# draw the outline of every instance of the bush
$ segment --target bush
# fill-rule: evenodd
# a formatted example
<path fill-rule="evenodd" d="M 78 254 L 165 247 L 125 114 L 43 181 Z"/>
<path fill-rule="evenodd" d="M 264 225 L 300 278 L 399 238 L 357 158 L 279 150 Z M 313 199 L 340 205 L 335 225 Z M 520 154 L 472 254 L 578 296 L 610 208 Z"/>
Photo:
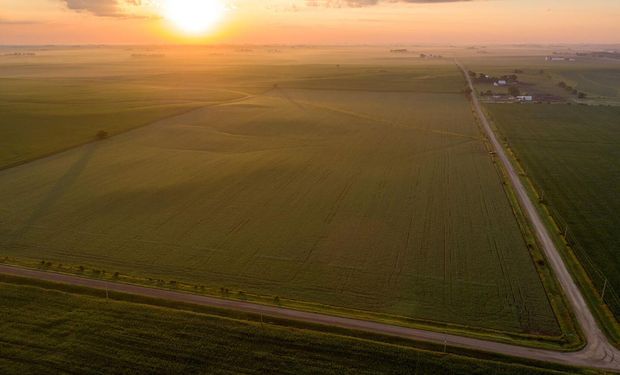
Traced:
<path fill-rule="evenodd" d="M 96 137 L 99 140 L 103 140 L 108 138 L 109 136 L 108 132 L 103 130 L 99 130 L 101 131 L 97 132 Z"/>

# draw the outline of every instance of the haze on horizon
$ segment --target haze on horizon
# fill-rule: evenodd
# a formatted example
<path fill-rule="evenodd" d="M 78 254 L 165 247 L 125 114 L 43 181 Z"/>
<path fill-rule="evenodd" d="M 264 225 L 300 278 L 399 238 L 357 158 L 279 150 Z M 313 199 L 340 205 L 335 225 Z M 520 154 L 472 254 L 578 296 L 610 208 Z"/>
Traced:
<path fill-rule="evenodd" d="M 425 43 L 459 44 L 466 43 L 593 43 L 608 44 L 620 42 L 620 1 L 614 0 L 479 0 L 466 1 L 444 0 L 205 0 L 202 4 L 221 2 L 226 11 L 216 16 L 204 14 L 211 24 L 198 26 L 173 24 L 165 11 L 165 0 L 0 0 L 0 44 L 73 44 L 86 43 L 109 44 L 156 44 L 161 43 L 338 44 Z M 196 12 L 180 7 L 181 11 L 196 19 Z M 200 4 L 200 0 L 180 0 L 173 4 L 188 3 Z M 200 5 L 204 12 L 213 9 L 212 5 Z M 200 33 L 187 33 L 186 30 L 200 30 Z"/>

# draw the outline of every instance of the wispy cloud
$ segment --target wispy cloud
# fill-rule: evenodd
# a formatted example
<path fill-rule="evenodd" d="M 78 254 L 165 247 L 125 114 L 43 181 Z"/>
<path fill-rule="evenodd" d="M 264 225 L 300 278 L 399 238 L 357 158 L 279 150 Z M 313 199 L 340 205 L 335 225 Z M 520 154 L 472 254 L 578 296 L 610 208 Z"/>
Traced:
<path fill-rule="evenodd" d="M 472 1 L 473 0 L 306 0 L 306 6 L 317 7 L 339 8 L 348 7 L 365 7 L 378 5 L 382 3 L 442 3 L 457 2 Z"/>
<path fill-rule="evenodd" d="M 34 20 L 18 20 L 6 19 L 0 18 L 0 25 L 26 25 L 43 24 L 47 22 L 45 22 Z"/>
<path fill-rule="evenodd" d="M 97 16 L 108 17 L 137 17 L 152 16 L 162 0 L 59 0 L 69 9 L 80 12 L 87 12 Z M 423 4 L 475 1 L 480 0 L 295 0 L 285 2 L 281 0 L 260 0 L 259 4 L 263 5 L 267 9 L 275 11 L 300 11 L 304 8 L 317 8 L 321 7 L 330 8 L 357 8 L 374 6 L 382 4 L 397 3 Z M 225 0 L 229 7 L 234 8 L 242 8 L 246 5 L 250 4 L 255 0 Z"/>
<path fill-rule="evenodd" d="M 107 17 L 133 17 L 140 16 L 139 11 L 142 6 L 151 2 L 147 0 L 143 1 L 144 0 L 61 0 L 66 6 L 69 9 L 80 12 L 88 12 L 98 16 Z"/>
<path fill-rule="evenodd" d="M 120 16 L 118 4 L 116 0 L 61 0 L 66 4 L 67 8 L 77 11 L 86 11 L 94 14 L 100 16 L 112 17 L 115 16 Z"/>

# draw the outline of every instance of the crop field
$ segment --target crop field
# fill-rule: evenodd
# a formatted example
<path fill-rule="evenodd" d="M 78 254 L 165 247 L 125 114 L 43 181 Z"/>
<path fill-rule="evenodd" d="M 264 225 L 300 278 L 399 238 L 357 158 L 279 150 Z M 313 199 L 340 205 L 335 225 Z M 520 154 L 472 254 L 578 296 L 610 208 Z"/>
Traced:
<path fill-rule="evenodd" d="M 617 67 L 616 69 L 597 69 L 593 70 L 587 69 L 576 69 L 566 70 L 560 73 L 568 82 L 573 82 L 576 88 L 593 94 L 597 96 L 616 98 L 619 96 L 620 80 L 620 71 Z"/>
<path fill-rule="evenodd" d="M 238 57 L 231 62 L 230 51 L 218 52 L 207 50 L 202 52 L 173 50 L 167 59 L 132 58 L 136 51 L 116 48 L 91 51 L 54 49 L 36 57 L 0 56 L 0 168 L 18 164 L 90 141 L 102 130 L 112 135 L 194 108 L 243 98 L 271 87 L 276 82 L 288 87 L 299 85 L 306 87 L 346 87 L 350 89 L 362 89 L 366 88 L 396 90 L 426 89 L 453 91 L 455 85 L 453 72 L 447 73 L 442 66 L 427 66 L 424 70 L 401 67 L 388 70 L 370 66 L 351 66 L 341 69 L 336 64 L 329 66 L 310 64 L 307 60 L 302 68 L 283 65 L 274 71 L 273 66 L 261 64 L 279 62 L 274 57 L 261 54 L 252 57 L 259 61 L 254 65 L 244 64 L 245 59 Z M 363 81 L 355 78 L 364 75 Z M 199 63 L 206 60 L 211 64 Z"/>
<path fill-rule="evenodd" d="M 43 64 L 25 64 L 20 61 L 0 56 L 0 168 L 21 163 L 92 140 L 100 130 L 112 135 L 150 123 L 158 119 L 183 112 L 207 103 L 214 103 L 244 97 L 245 93 L 203 88 L 204 78 L 176 77 L 176 82 L 162 77 L 152 78 L 152 73 L 139 70 L 137 65 L 120 71 L 114 65 L 103 67 L 85 62 L 77 67 L 74 61 L 84 60 L 84 56 L 73 57 L 73 63 L 55 63 L 54 59 Z M 176 88 L 181 83 L 183 88 Z"/>
<path fill-rule="evenodd" d="M 234 66 L 225 57 L 212 67 L 188 64 L 195 69 L 185 75 L 173 70 L 157 75 L 162 66 L 146 67 L 156 85 L 177 81 L 195 82 L 215 69 L 223 73 L 203 87 L 245 92 L 246 96 L 208 100 L 193 92 L 192 102 L 204 101 L 197 109 L 158 121 L 142 128 L 0 172 L 0 256 L 50 261 L 177 281 L 388 315 L 403 321 L 411 319 L 487 329 L 556 336 L 561 333 L 500 179 L 463 94 L 464 80 L 451 61 L 402 65 L 344 64 L 322 65 L 282 60 Z M 121 73 L 114 71 L 109 80 Z"/>
<path fill-rule="evenodd" d="M 606 277 L 609 283 L 607 290 L 611 298 L 611 289 L 620 291 L 620 259 L 617 252 L 620 247 L 620 199 L 618 199 L 620 178 L 620 107 L 549 105 L 517 106 L 509 105 L 493 105 L 489 107 L 496 123 L 540 191 L 544 191 L 544 198 L 555 216 L 560 218 L 560 225 L 567 226 L 569 238 L 574 241 L 582 261 L 588 260 L 584 266 L 597 286 L 601 291 Z"/>
<path fill-rule="evenodd" d="M 249 373 L 314 374 L 318 373 L 395 374 L 409 373 L 426 374 L 448 373 L 457 375 L 482 374 L 564 374 L 565 369 L 549 370 L 488 360 L 474 359 L 452 354 L 439 354 L 407 347 L 378 343 L 298 328 L 225 318 L 207 314 L 126 302 L 29 286 L 0 282 L 0 313 L 4 317 L 0 322 L 0 373 L 28 374 L 45 373 L 52 371 L 86 374 L 130 373 L 134 374 L 167 373 Z"/>

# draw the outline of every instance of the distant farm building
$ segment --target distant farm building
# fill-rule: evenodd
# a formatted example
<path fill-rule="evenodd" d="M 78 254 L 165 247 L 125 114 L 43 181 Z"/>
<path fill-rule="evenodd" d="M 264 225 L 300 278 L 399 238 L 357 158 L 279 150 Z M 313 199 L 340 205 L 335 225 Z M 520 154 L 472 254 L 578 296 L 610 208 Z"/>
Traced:
<path fill-rule="evenodd" d="M 533 101 L 533 96 L 529 95 L 521 95 L 516 97 L 519 101 L 524 102 L 528 102 Z"/>
<path fill-rule="evenodd" d="M 573 62 L 577 60 L 574 58 L 562 57 L 552 56 L 548 56 L 544 58 L 547 61 L 551 61 L 555 62 L 560 61 L 568 61 Z"/>
<path fill-rule="evenodd" d="M 494 86 L 505 86 L 507 85 L 507 81 L 505 80 L 499 80 L 494 83 Z"/>

